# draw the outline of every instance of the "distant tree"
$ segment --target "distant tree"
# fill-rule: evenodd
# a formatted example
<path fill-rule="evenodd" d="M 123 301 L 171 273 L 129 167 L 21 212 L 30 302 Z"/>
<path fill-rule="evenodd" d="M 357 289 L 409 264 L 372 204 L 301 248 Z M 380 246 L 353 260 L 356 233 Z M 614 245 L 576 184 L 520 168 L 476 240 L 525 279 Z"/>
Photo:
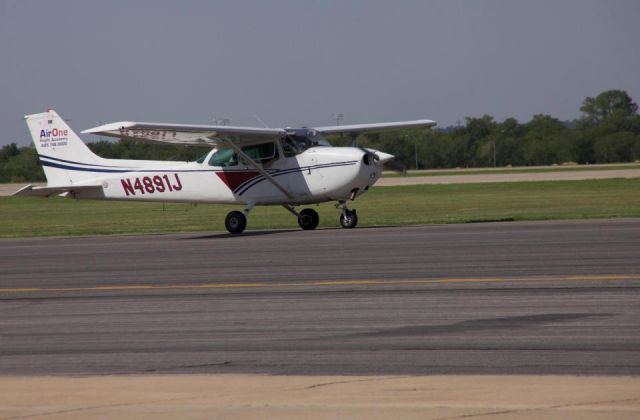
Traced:
<path fill-rule="evenodd" d="M 508 118 L 499 125 L 496 140 L 495 148 L 496 156 L 496 162 L 497 166 L 512 165 L 522 165 L 524 161 L 522 153 L 522 139 L 526 133 L 526 126 L 520 123 L 514 118 Z"/>
<path fill-rule="evenodd" d="M 25 147 L 20 149 L 19 148 L 19 153 L 13 156 L 5 162 L 0 162 L 0 182 L 17 182 L 40 181 L 45 181 L 44 173 L 38 162 L 37 154 L 34 147 Z"/>
<path fill-rule="evenodd" d="M 637 157 L 640 150 L 640 137 L 630 132 L 617 132 L 602 137 L 595 140 L 593 148 L 594 160 L 599 163 L 622 162 L 627 162 L 632 161 Z"/>
<path fill-rule="evenodd" d="M 515 138 L 520 137 L 525 133 L 526 127 L 519 123 L 517 119 L 513 118 L 507 118 L 499 125 L 498 130 L 502 138 Z"/>
<path fill-rule="evenodd" d="M 626 92 L 621 90 L 609 90 L 599 94 L 595 98 L 591 97 L 587 97 L 583 102 L 580 111 L 584 114 L 581 120 L 582 125 L 596 125 L 601 123 L 610 118 L 621 118 L 630 117 L 636 114 L 638 106 Z"/>
<path fill-rule="evenodd" d="M 493 136 L 497 133 L 498 125 L 491 115 L 483 115 L 481 118 L 475 118 L 469 117 L 465 118 L 465 126 L 455 130 L 451 133 L 453 144 L 450 159 L 456 167 L 465 167 L 492 166 L 493 159 L 491 149 L 486 144 L 493 141 Z"/>
<path fill-rule="evenodd" d="M 547 135 L 564 132 L 567 128 L 560 120 L 545 114 L 535 114 L 531 121 L 525 125 L 526 132 L 538 138 L 541 138 Z"/>
<path fill-rule="evenodd" d="M 20 153 L 19 149 L 15 143 L 11 143 L 2 147 L 0 150 L 0 162 L 6 161 L 10 159 L 11 157 L 16 156 Z"/>

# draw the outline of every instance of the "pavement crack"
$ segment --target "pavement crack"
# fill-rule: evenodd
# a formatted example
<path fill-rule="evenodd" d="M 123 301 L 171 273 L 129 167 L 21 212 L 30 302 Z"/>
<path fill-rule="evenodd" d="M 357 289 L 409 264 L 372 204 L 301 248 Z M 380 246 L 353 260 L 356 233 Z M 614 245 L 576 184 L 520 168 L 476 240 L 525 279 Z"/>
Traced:
<path fill-rule="evenodd" d="M 167 371 L 183 369 L 205 368 L 209 367 L 229 365 L 232 364 L 232 361 L 224 361 L 222 362 L 212 363 L 198 364 L 184 365 L 172 366 L 160 368 L 153 368 L 142 370 L 141 372 L 149 373 Z"/>
<path fill-rule="evenodd" d="M 531 328 L 546 324 L 572 321 L 581 319 L 611 317 L 617 315 L 612 313 L 549 313 L 543 314 L 526 315 L 494 318 L 471 319 L 450 324 L 438 325 L 415 325 L 391 328 L 370 332 L 365 332 L 348 335 L 350 337 L 372 337 L 421 336 L 435 335 L 481 331 L 486 331 L 506 329 L 518 329 Z"/>
<path fill-rule="evenodd" d="M 143 404 L 152 404 L 172 401 L 178 401 L 194 399 L 198 397 L 184 397 L 180 398 L 146 401 L 142 402 L 120 403 L 109 404 L 90 406 L 73 408 L 62 410 L 51 411 L 45 412 L 5 417 L 4 420 L 25 419 L 43 417 L 65 414 L 83 412 L 108 408 L 127 407 Z"/>
<path fill-rule="evenodd" d="M 31 306 L 35 304 L 35 302 L 31 300 L 29 301 L 25 301 L 27 302 L 21 304 L 17 301 L 13 306 L 9 300 L 9 303 L 2 302 L 2 306 L 0 306 L 0 312 L 14 312 Z"/>
<path fill-rule="evenodd" d="M 374 378 L 358 379 L 350 380 L 338 381 L 322 383 L 311 385 L 302 389 L 312 389 L 321 387 L 341 384 L 352 383 L 365 382 L 378 381 L 382 381 L 396 379 L 400 379 L 410 377 L 408 376 L 392 376 L 394 377 Z"/>
<path fill-rule="evenodd" d="M 532 407 L 495 411 L 480 413 L 468 414 L 450 417 L 443 417 L 436 420 L 451 420 L 460 419 L 475 418 L 508 414 L 520 413 L 545 410 L 552 410 L 583 406 L 616 403 L 622 403 L 638 401 L 640 400 L 640 398 L 617 399 L 600 401 L 592 401 L 571 403 L 549 406 Z"/>
<path fill-rule="evenodd" d="M 638 401 L 640 400 L 639 396 L 634 398 L 620 399 L 616 399 L 600 401 L 593 401 L 578 403 L 572 403 L 561 405 L 553 406 L 548 408 L 560 408 L 577 407 L 587 405 L 595 405 L 615 403 L 624 403 Z"/>

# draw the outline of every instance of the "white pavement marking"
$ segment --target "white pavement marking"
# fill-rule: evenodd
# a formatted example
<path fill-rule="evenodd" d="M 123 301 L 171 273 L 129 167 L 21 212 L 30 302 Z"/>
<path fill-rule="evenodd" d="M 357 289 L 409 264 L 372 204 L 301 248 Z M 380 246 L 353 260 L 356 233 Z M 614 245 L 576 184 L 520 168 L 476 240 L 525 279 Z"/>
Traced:
<path fill-rule="evenodd" d="M 473 183 L 510 182 L 541 181 L 563 181 L 597 179 L 626 178 L 640 178 L 640 169 L 611 169 L 613 170 L 575 171 L 539 172 L 513 173 L 503 173 L 456 175 L 416 176 L 385 178 L 381 178 L 376 185 L 381 186 L 418 185 L 427 184 L 450 184 Z"/>

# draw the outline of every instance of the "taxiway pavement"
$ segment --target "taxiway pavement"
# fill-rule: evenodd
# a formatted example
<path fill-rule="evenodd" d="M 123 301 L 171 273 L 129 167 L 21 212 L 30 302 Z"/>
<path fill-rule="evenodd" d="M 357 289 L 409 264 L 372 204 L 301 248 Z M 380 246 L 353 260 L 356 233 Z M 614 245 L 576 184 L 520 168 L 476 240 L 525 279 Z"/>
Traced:
<path fill-rule="evenodd" d="M 422 374 L 640 374 L 640 219 L 498 223 L 377 228 L 342 230 L 248 232 L 242 235 L 202 234 L 16 239 L 0 240 L 0 374 L 240 373 L 324 375 Z"/>

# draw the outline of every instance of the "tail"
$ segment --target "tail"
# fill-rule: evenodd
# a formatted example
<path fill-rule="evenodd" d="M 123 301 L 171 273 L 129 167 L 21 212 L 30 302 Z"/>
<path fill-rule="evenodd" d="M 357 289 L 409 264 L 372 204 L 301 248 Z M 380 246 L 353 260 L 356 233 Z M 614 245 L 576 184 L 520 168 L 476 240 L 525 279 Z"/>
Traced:
<path fill-rule="evenodd" d="M 53 109 L 43 113 L 27 115 L 25 118 L 48 182 L 49 187 L 74 185 L 87 180 L 96 178 L 96 172 L 77 170 L 83 167 L 94 167 L 102 163 L 103 159 L 92 152 L 76 134 Z"/>

